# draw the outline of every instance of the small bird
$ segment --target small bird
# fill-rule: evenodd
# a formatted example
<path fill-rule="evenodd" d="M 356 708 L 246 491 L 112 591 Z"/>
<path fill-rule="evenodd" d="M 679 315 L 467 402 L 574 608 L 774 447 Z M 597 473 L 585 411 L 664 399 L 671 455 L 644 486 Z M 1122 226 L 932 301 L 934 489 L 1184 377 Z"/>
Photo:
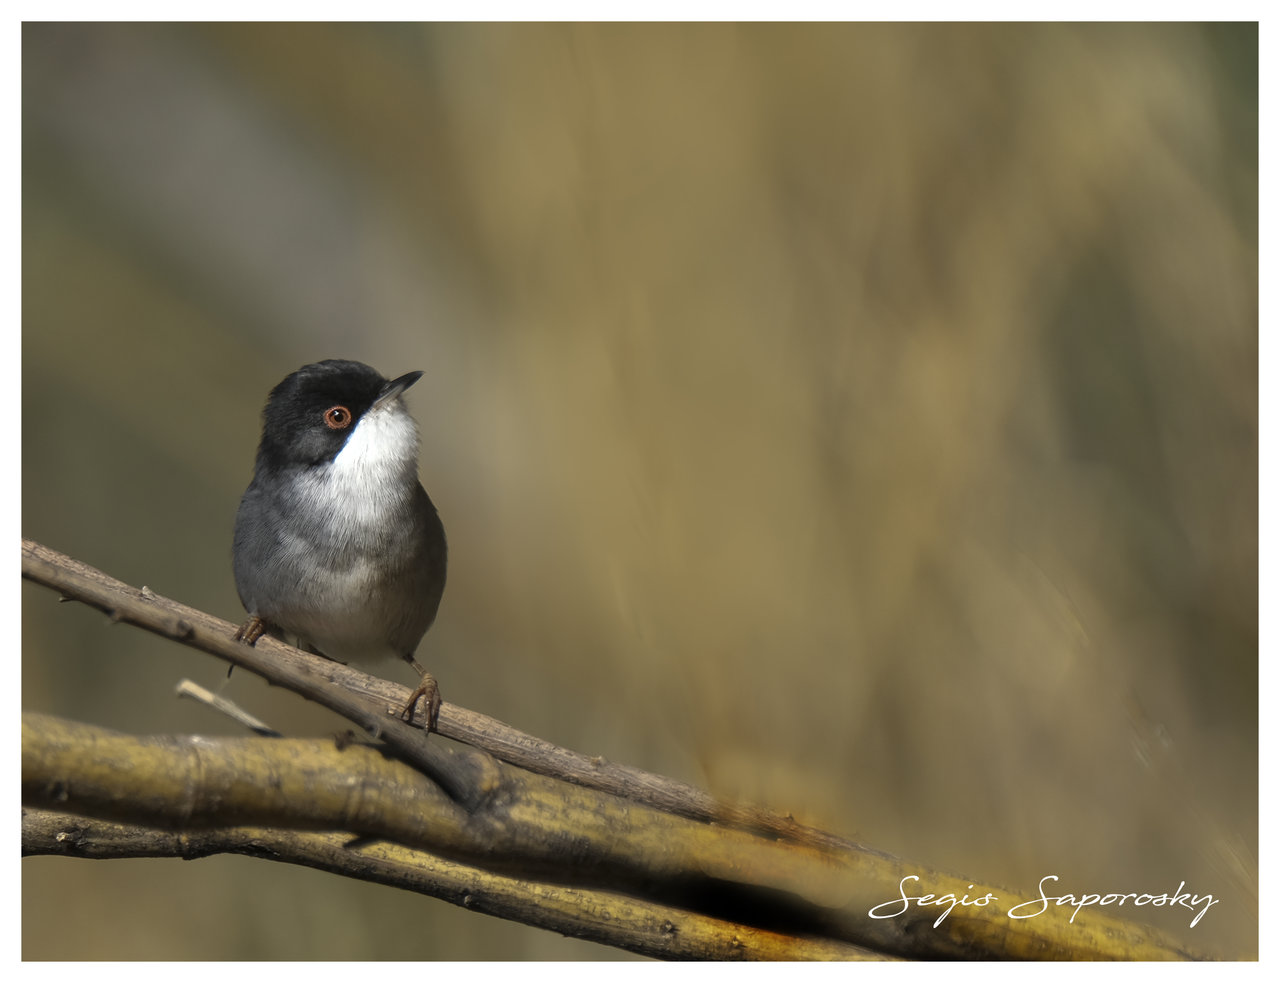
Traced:
<path fill-rule="evenodd" d="M 252 646 L 263 633 L 290 640 L 334 660 L 369 665 L 393 658 L 406 660 L 422 678 L 401 717 L 410 721 L 420 700 L 425 700 L 427 730 L 434 730 L 441 702 L 436 680 L 415 661 L 414 651 L 436 617 L 446 580 L 447 548 L 443 524 L 418 478 L 419 432 L 400 395 L 423 375 L 414 371 L 389 381 L 368 365 L 350 360 L 326 360 L 304 366 L 281 381 L 268 396 L 254 474 L 236 513 L 232 561 L 238 594 L 249 616 L 234 637 Z"/>

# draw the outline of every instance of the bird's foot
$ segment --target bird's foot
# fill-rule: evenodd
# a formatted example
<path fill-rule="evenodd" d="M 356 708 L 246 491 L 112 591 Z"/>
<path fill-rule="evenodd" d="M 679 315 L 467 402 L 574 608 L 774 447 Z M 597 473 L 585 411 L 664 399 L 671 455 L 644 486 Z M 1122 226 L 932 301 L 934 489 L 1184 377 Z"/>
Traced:
<path fill-rule="evenodd" d="M 426 718 L 424 727 L 427 732 L 437 731 L 437 722 L 442 702 L 437 682 L 431 674 L 422 670 L 417 664 L 413 663 L 415 669 L 421 672 L 421 680 L 400 714 L 401 719 L 408 723 L 412 722 L 419 702 L 423 701 Z"/>
<path fill-rule="evenodd" d="M 239 626 L 234 634 L 234 639 L 251 646 L 266 632 L 269 626 L 266 621 L 255 615 L 251 615 L 244 623 Z"/>

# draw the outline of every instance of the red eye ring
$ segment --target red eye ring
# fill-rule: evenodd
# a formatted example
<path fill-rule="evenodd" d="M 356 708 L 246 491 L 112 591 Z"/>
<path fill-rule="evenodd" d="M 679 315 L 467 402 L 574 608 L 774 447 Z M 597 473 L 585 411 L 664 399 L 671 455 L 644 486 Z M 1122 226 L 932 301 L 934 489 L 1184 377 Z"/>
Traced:
<path fill-rule="evenodd" d="M 350 426 L 353 418 L 349 409 L 342 405 L 335 405 L 326 410 L 323 415 L 324 422 L 331 430 L 343 430 Z"/>

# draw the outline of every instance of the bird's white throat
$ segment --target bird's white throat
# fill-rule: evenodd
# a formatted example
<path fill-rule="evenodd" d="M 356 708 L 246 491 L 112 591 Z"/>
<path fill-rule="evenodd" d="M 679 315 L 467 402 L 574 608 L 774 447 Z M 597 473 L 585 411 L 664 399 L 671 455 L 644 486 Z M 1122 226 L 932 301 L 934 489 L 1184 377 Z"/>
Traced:
<path fill-rule="evenodd" d="M 398 397 L 372 407 L 359 419 L 341 451 L 332 461 L 308 470 L 304 495 L 318 515 L 324 515 L 332 526 L 340 526 L 347 535 L 359 535 L 362 530 L 374 534 L 395 518 L 411 499 L 416 487 L 419 438 L 417 425 Z"/>

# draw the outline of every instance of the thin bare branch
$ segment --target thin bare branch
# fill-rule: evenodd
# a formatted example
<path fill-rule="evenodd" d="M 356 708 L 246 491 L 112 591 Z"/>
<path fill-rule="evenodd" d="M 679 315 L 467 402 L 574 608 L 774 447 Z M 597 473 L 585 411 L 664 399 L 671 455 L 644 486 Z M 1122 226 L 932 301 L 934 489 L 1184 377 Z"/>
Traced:
<path fill-rule="evenodd" d="M 233 640 L 235 625 L 160 595 L 146 587 L 136 589 L 68 556 L 33 541 L 22 540 L 23 576 L 104 612 L 114 621 L 123 621 L 206 652 L 329 706 L 395 747 L 405 746 L 410 754 L 421 753 L 422 741 L 405 735 L 392 712 L 405 705 L 410 689 L 304 652 L 270 638 L 261 638 L 252 649 Z M 566 749 L 520 731 L 483 714 L 445 702 L 438 721 L 439 733 L 531 771 L 637 801 L 687 818 L 733 826 L 775 837 L 839 848 L 855 847 L 850 841 L 768 811 L 723 802 L 699 788 L 675 780 Z M 345 704 L 325 688 L 332 683 L 371 700 L 344 714 Z"/>
<path fill-rule="evenodd" d="M 225 696 L 213 692 L 189 679 L 183 679 L 175 686 L 176 697 L 189 699 L 208 707 L 227 717 L 256 734 L 267 737 L 279 737 L 283 735 Z"/>
<path fill-rule="evenodd" d="M 382 840 L 357 840 L 344 833 L 310 832 L 243 826 L 176 832 L 83 817 L 42 809 L 23 809 L 23 855 L 58 855 L 99 859 L 177 857 L 190 860 L 227 852 L 305 866 L 432 896 L 461 907 L 660 959 L 775 960 L 847 960 L 887 958 L 856 947 L 828 940 L 799 938 L 640 900 L 611 892 L 535 883 L 493 873 Z"/>

